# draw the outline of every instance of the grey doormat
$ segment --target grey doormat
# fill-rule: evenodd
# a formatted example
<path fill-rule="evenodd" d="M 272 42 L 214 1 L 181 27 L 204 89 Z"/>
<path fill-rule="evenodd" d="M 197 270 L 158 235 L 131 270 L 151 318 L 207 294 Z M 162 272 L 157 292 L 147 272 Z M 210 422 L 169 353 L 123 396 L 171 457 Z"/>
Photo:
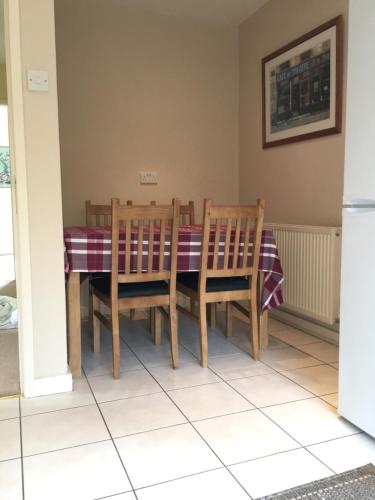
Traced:
<path fill-rule="evenodd" d="M 375 466 L 369 463 L 368 465 L 301 486 L 265 497 L 258 500 L 268 500 L 272 499 L 283 500 L 375 500 Z"/>

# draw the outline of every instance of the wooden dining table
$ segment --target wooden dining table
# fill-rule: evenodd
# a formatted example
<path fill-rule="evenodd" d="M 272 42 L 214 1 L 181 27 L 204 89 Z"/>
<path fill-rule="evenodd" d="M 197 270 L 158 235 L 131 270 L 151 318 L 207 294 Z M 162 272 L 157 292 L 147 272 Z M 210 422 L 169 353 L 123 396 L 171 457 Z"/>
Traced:
<path fill-rule="evenodd" d="M 64 255 L 67 284 L 68 343 L 70 369 L 73 377 L 80 377 L 81 373 L 81 303 L 80 286 L 82 279 L 88 273 L 110 273 L 111 267 L 111 226 L 98 227 L 78 226 L 64 228 L 64 237 L 65 251 Z M 268 332 L 267 323 L 269 310 L 277 307 L 283 303 L 282 293 L 283 273 L 275 241 L 272 230 L 264 229 L 261 243 L 259 269 L 260 276 L 259 299 L 260 348 L 265 349 L 268 345 Z M 187 225 L 179 227 L 179 235 L 177 265 L 177 272 L 197 272 L 200 268 L 200 251 L 202 235 L 202 225 Z M 132 260 L 135 269 L 138 244 L 135 234 L 131 247 Z M 145 235 L 143 243 L 143 256 L 146 263 L 148 243 Z M 169 259 L 168 242 L 166 239 L 165 244 L 165 258 Z M 225 233 L 223 228 L 223 240 L 221 244 L 225 245 Z M 120 234 L 120 254 L 123 252 Z M 157 236 L 154 241 L 154 245 L 158 244 Z"/>

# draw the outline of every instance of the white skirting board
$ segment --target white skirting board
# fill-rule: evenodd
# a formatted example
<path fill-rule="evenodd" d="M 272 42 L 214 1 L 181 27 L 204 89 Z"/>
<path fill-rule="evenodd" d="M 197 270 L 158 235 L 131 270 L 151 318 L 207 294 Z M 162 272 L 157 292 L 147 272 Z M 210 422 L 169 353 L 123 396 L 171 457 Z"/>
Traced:
<path fill-rule="evenodd" d="M 53 377 L 48 377 L 36 379 L 27 382 L 23 388 L 23 396 L 27 398 L 42 396 L 59 393 L 66 392 L 71 392 L 73 389 L 73 384 L 71 372 L 67 374 Z"/>
<path fill-rule="evenodd" d="M 295 315 L 289 313 L 280 309 L 274 309 L 270 311 L 270 317 L 271 317 L 279 321 L 304 331 L 330 343 L 337 345 L 339 344 L 339 332 L 336 330 L 330 329 L 324 326 L 310 321 Z"/>

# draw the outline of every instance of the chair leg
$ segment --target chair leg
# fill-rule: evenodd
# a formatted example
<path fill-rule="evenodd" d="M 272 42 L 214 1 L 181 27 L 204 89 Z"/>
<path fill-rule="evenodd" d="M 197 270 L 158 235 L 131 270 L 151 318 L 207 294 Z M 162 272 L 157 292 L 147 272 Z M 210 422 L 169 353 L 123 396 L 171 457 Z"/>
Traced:
<path fill-rule="evenodd" d="M 233 315 L 232 306 L 231 302 L 226 302 L 226 337 L 231 337 L 233 333 L 232 322 L 233 324 Z"/>
<path fill-rule="evenodd" d="M 259 318 L 260 342 L 260 349 L 268 349 L 269 345 L 268 323 L 268 312 L 267 310 L 260 314 Z"/>
<path fill-rule="evenodd" d="M 153 332 L 154 342 L 156 346 L 160 346 L 161 342 L 162 324 L 162 314 L 158 309 L 157 307 L 153 308 L 154 311 L 153 316 Z"/>
<path fill-rule="evenodd" d="M 201 366 L 206 368 L 208 364 L 208 349 L 207 326 L 207 316 L 206 303 L 202 302 L 199 302 L 199 313 L 200 335 L 200 339 L 201 361 Z"/>
<path fill-rule="evenodd" d="M 193 298 L 190 298 L 190 310 L 191 314 L 195 315 L 195 302 Z"/>
<path fill-rule="evenodd" d="M 121 363 L 120 354 L 120 348 L 119 325 L 119 318 L 118 309 L 114 310 L 112 307 L 111 311 L 112 333 L 113 361 L 113 378 L 118 379 L 120 378 L 120 361 Z"/>
<path fill-rule="evenodd" d="M 129 313 L 130 319 L 130 320 L 134 320 L 135 318 L 135 309 L 130 309 L 130 315 Z"/>
<path fill-rule="evenodd" d="M 89 304 L 91 325 L 93 338 L 93 353 L 99 353 L 101 348 L 101 340 L 100 338 L 101 328 L 99 319 L 95 316 L 95 311 L 99 309 L 100 303 L 99 299 L 90 291 L 90 300 Z"/>
<path fill-rule="evenodd" d="M 216 326 L 216 303 L 211 303 L 207 305 L 208 311 L 208 323 L 211 328 L 215 328 Z"/>
<path fill-rule="evenodd" d="M 252 346 L 252 351 L 254 360 L 259 360 L 259 337 L 258 318 L 258 314 L 256 297 L 250 301 L 250 312 L 251 316 L 250 329 L 250 334 Z"/>
<path fill-rule="evenodd" d="M 171 352 L 172 364 L 173 368 L 175 369 L 179 367 L 179 357 L 178 340 L 177 319 L 177 315 L 176 302 L 171 302 L 169 308 L 169 317 L 170 339 Z"/>

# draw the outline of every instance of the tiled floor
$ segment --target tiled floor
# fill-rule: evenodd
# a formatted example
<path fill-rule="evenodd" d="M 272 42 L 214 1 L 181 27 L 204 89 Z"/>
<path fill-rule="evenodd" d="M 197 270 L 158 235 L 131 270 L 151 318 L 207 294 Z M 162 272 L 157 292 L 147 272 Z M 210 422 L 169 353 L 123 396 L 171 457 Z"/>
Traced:
<path fill-rule="evenodd" d="M 247 336 L 247 326 L 235 319 L 233 338 L 229 341 L 220 333 L 222 325 L 209 331 L 209 368 L 203 370 L 198 363 L 199 343 L 197 326 L 184 317 L 179 319 L 181 367 L 175 371 L 170 368 L 169 344 L 164 332 L 161 347 L 152 346 L 147 320 L 122 320 L 122 377 L 116 381 L 111 376 L 110 337 L 103 332 L 102 354 L 91 354 L 88 335 L 83 338 L 83 357 L 84 377 L 75 383 L 75 392 L 25 400 L 0 400 L 0 500 L 89 500 L 109 498 L 113 500 L 154 500 L 191 499 L 240 500 L 259 497 L 375 461 L 375 441 L 364 434 L 337 415 L 337 348 L 312 336 L 272 320 L 270 324 L 271 340 L 269 350 L 262 353 L 261 361 L 255 362 L 247 354 L 251 348 Z"/>

